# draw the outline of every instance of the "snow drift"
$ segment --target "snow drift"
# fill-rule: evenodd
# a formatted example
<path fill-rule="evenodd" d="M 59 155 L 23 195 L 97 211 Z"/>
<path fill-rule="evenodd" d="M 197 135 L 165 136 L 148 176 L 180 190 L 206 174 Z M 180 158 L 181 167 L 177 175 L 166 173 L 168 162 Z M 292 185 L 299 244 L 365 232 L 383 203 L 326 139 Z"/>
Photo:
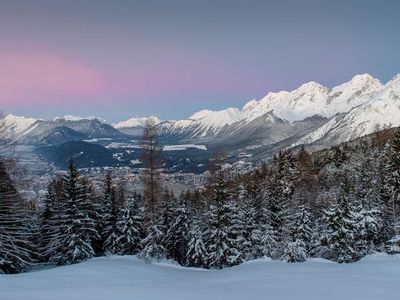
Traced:
<path fill-rule="evenodd" d="M 319 259 L 301 263 L 289 263 L 266 260 L 257 260 L 248 262 L 236 267 L 220 270 L 208 270 L 185 268 L 168 263 L 147 263 L 130 256 L 120 257 L 98 258 L 80 264 L 16 275 L 0 275 L 0 299 L 9 300 L 76 300 L 80 299 L 89 300 L 129 299 L 148 300 L 170 300 L 231 299 L 325 299 L 357 300 L 378 299 L 382 300 L 397 299 L 400 292 L 400 256 L 378 254 L 368 256 L 356 263 L 348 264 L 338 264 Z"/>

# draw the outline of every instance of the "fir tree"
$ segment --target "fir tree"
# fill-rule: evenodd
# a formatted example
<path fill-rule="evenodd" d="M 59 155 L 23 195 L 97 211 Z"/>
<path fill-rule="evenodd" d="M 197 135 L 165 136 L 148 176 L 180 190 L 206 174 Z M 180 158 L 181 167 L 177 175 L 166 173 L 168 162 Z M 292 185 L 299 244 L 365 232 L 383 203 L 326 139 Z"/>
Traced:
<path fill-rule="evenodd" d="M 205 233 L 206 245 L 207 252 L 209 256 L 208 265 L 211 268 L 221 268 L 238 264 L 241 260 L 241 254 L 238 248 L 238 244 L 236 238 L 236 232 L 231 232 L 232 226 L 233 212 L 231 204 L 229 201 L 229 194 L 222 171 L 218 171 L 216 181 L 213 187 L 213 199 L 208 215 L 209 224 Z"/>
<path fill-rule="evenodd" d="M 49 185 L 47 190 L 47 194 L 43 201 L 43 206 L 40 212 L 40 221 L 38 245 L 38 249 L 40 253 L 41 259 L 44 263 L 45 262 L 49 261 L 52 256 L 59 250 L 58 247 L 60 244 L 59 236 L 60 238 L 60 228 L 62 221 L 60 215 L 62 211 L 62 205 L 61 196 L 63 181 L 59 178 L 55 178 Z"/>
<path fill-rule="evenodd" d="M 386 149 L 386 153 L 385 180 L 385 187 L 388 194 L 388 205 L 390 208 L 392 216 L 392 227 L 394 231 L 394 235 L 400 234 L 397 229 L 395 225 L 398 220 L 398 207 L 400 200 L 400 130 L 397 131 L 391 143 L 389 148 Z"/>
<path fill-rule="evenodd" d="M 359 259 L 358 254 L 355 249 L 355 225 L 354 216 L 349 203 L 348 202 L 348 187 L 346 183 L 341 183 L 341 191 L 337 200 L 337 204 L 332 206 L 331 208 L 325 211 L 326 231 L 326 240 L 330 253 L 330 258 L 340 263 L 349 263 Z"/>
<path fill-rule="evenodd" d="M 27 217 L 22 200 L 18 194 L 11 179 L 6 170 L 4 163 L 0 159 L 0 273 L 17 273 L 26 271 L 32 262 L 31 259 L 32 254 L 28 243 L 31 232 L 28 230 Z"/>
<path fill-rule="evenodd" d="M 172 258 L 182 265 L 186 265 L 187 261 L 186 256 L 188 249 L 189 223 L 189 215 L 188 210 L 185 199 L 185 195 L 181 194 L 179 198 L 179 204 L 175 207 L 174 212 L 173 219 L 171 223 L 172 224 L 167 233 L 172 245 L 172 250 L 170 254 Z"/>
<path fill-rule="evenodd" d="M 93 257 L 95 255 L 92 245 L 93 240 L 99 237 L 96 227 L 96 222 L 91 216 L 95 214 L 94 210 L 94 206 L 88 194 L 85 186 L 81 181 L 80 176 L 75 166 L 71 163 L 68 170 L 68 174 L 63 177 L 63 199 L 65 202 L 64 210 L 60 216 L 63 221 L 60 227 L 60 247 L 58 252 L 50 259 L 60 265 L 64 265 L 81 262 Z"/>
<path fill-rule="evenodd" d="M 188 250 L 186 255 L 187 261 L 188 266 L 199 267 L 207 267 L 208 255 L 203 237 L 203 232 L 201 226 L 198 221 L 191 222 L 188 238 L 189 242 L 188 243 Z"/>
<path fill-rule="evenodd" d="M 119 208 L 116 195 L 115 187 L 112 181 L 112 176 L 111 172 L 108 172 L 106 177 L 105 184 L 103 200 L 102 219 L 102 230 L 101 234 L 103 242 L 103 251 L 105 255 L 110 255 L 118 253 L 119 249 L 117 244 L 118 234 L 117 221 L 119 212 Z"/>
<path fill-rule="evenodd" d="M 291 240 L 289 242 L 291 249 L 287 251 L 293 251 L 297 247 L 299 251 L 302 254 L 304 253 L 305 257 L 306 258 L 311 247 L 311 243 L 313 236 L 312 221 L 312 217 L 310 211 L 305 205 L 301 205 L 296 207 L 292 215 L 290 225 L 290 236 Z M 298 255 L 302 260 L 303 255 Z"/>
<path fill-rule="evenodd" d="M 147 260 L 151 260 L 153 258 L 158 260 L 167 258 L 168 252 L 166 248 L 164 247 L 163 242 L 165 236 L 163 231 L 158 224 L 152 224 L 148 229 L 147 235 L 142 241 L 142 250 L 139 256 Z"/>
<path fill-rule="evenodd" d="M 294 240 L 296 241 L 292 241 L 287 244 L 284 251 L 283 258 L 285 260 L 289 262 L 301 262 L 306 261 L 307 257 L 307 251 L 305 243 L 301 240 L 299 239 Z"/>
<path fill-rule="evenodd" d="M 264 196 L 267 200 L 267 220 L 273 233 L 272 234 L 277 243 L 277 247 L 273 256 L 277 258 L 282 255 L 284 241 L 287 234 L 287 214 L 292 203 L 292 197 L 294 190 L 295 163 L 290 151 L 281 151 L 275 159 L 276 167 L 273 176 L 267 181 L 267 185 L 264 192 Z"/>
<path fill-rule="evenodd" d="M 120 218 L 117 223 L 118 232 L 119 234 L 116 243 L 118 246 L 119 254 L 124 255 L 131 255 L 139 253 L 141 249 L 141 244 L 143 232 L 143 213 L 139 206 L 138 200 L 133 197 L 133 201 L 128 202 L 125 206 L 121 211 Z"/>

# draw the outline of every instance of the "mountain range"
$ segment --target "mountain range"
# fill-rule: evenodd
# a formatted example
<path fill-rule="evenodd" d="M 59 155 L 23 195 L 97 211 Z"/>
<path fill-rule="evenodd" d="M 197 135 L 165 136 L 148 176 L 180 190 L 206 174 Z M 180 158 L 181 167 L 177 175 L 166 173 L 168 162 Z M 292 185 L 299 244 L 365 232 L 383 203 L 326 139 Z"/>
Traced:
<path fill-rule="evenodd" d="M 271 92 L 259 100 L 251 100 L 241 108 L 228 108 L 220 111 L 202 110 L 195 113 L 186 119 L 163 121 L 154 116 L 149 117 L 157 124 L 161 140 L 166 143 L 185 144 L 189 143 L 207 145 L 208 149 L 221 148 L 236 154 L 245 152 L 255 159 L 264 158 L 283 148 L 294 147 L 304 144 L 313 149 L 323 148 L 354 139 L 371 133 L 380 128 L 400 126 L 400 74 L 396 75 L 392 80 L 385 84 L 368 74 L 355 76 L 349 81 L 330 89 L 316 82 L 308 82 L 292 91 Z M 93 139 L 128 140 L 139 136 L 147 118 L 134 118 L 115 124 L 110 124 L 96 117 L 83 118 L 70 116 L 59 117 L 52 120 L 42 120 L 15 116 L 11 114 L 4 114 L 0 118 L 0 138 L 20 144 L 43 145 L 54 145 L 72 141 Z"/>

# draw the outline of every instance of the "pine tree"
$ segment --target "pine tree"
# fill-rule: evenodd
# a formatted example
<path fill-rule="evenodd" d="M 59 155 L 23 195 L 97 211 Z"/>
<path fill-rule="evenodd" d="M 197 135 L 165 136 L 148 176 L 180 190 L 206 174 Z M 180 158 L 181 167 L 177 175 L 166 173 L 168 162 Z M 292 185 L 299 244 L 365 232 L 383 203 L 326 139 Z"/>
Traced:
<path fill-rule="evenodd" d="M 119 206 L 117 202 L 116 192 L 115 187 L 112 181 L 112 176 L 111 172 L 108 172 L 106 177 L 105 184 L 103 200 L 102 219 L 102 230 L 101 234 L 103 242 L 103 251 L 105 255 L 117 254 L 120 250 L 117 244 L 118 235 L 119 235 L 118 231 L 117 222 L 119 211 Z"/>
<path fill-rule="evenodd" d="M 400 235 L 395 235 L 394 237 L 387 242 L 386 249 L 387 253 L 392 254 L 399 254 L 400 252 Z"/>
<path fill-rule="evenodd" d="M 296 207 L 292 216 L 291 221 L 289 226 L 290 230 L 290 239 L 289 243 L 292 251 L 298 248 L 299 252 L 304 253 L 306 259 L 311 247 L 311 242 L 313 237 L 312 218 L 311 214 L 308 208 L 303 205 L 299 205 L 301 206 Z M 304 260 L 303 255 L 299 255 L 300 259 Z"/>
<path fill-rule="evenodd" d="M 147 229 L 147 233 L 146 237 L 142 241 L 142 249 L 140 256 L 146 259 L 150 259 L 152 258 L 160 260 L 160 259 L 171 258 L 170 254 L 173 248 L 173 241 L 172 236 L 168 235 L 168 233 L 171 233 L 172 222 L 174 213 L 173 207 L 174 197 L 173 193 L 165 189 L 160 206 L 161 214 L 148 218 L 151 222 Z"/>
<path fill-rule="evenodd" d="M 94 206 L 91 200 L 76 168 L 71 161 L 68 171 L 68 174 L 63 177 L 63 199 L 65 202 L 64 210 L 60 216 L 63 221 L 60 227 L 60 246 L 59 251 L 50 259 L 59 265 L 64 265 L 81 262 L 91 258 L 95 255 L 92 245 L 93 240 L 99 237 L 96 227 L 96 222 L 91 216 L 95 214 L 94 210 Z"/>
<path fill-rule="evenodd" d="M 241 249 L 242 255 L 244 260 L 248 260 L 260 257 L 262 256 L 261 243 L 262 238 L 262 234 L 260 234 L 256 231 L 261 227 L 261 223 L 257 217 L 257 200 L 260 198 L 254 199 L 247 199 L 247 196 L 245 196 L 241 203 L 241 207 L 238 207 L 240 214 L 240 218 L 242 222 L 242 240 Z"/>
<path fill-rule="evenodd" d="M 172 248 L 170 254 L 171 258 L 172 258 L 182 265 L 187 265 L 187 260 L 186 255 L 188 251 L 188 245 L 189 227 L 190 229 L 189 220 L 189 215 L 188 210 L 185 199 L 185 195 L 181 194 L 179 198 L 179 204 L 175 207 L 173 216 L 172 225 L 167 232 L 167 236 L 169 237 L 172 244 Z"/>
<path fill-rule="evenodd" d="M 43 206 L 40 212 L 40 221 L 38 247 L 39 252 L 41 257 L 40 257 L 43 262 L 49 261 L 55 254 L 58 250 L 60 243 L 59 236 L 60 238 L 60 228 L 62 221 L 60 215 L 62 211 L 62 203 L 61 196 L 63 181 L 59 178 L 55 178 L 49 185 L 47 190 L 47 194 L 43 201 Z"/>
<path fill-rule="evenodd" d="M 170 259 L 172 258 L 172 254 L 174 250 L 174 240 L 173 233 L 174 233 L 171 229 L 173 225 L 174 220 L 175 208 L 176 210 L 175 204 L 176 200 L 173 193 L 167 189 L 165 189 L 160 206 L 160 214 L 154 221 L 158 226 L 159 229 L 162 233 L 162 240 L 161 242 L 166 251 L 166 257 Z"/>
<path fill-rule="evenodd" d="M 229 194 L 222 171 L 218 171 L 216 181 L 213 187 L 213 203 L 210 207 L 209 211 L 207 215 L 209 221 L 207 229 L 205 233 L 206 245 L 207 252 L 209 256 L 208 265 L 211 268 L 220 268 L 235 265 L 241 262 L 241 254 L 238 248 L 238 244 L 236 238 L 236 232 L 231 232 L 232 228 L 233 211 L 231 203 L 229 201 Z"/>
<path fill-rule="evenodd" d="M 301 262 L 306 261 L 307 257 L 307 252 L 305 243 L 302 240 L 298 239 L 294 240 L 296 241 L 292 241 L 287 244 L 285 248 L 284 253 L 282 258 L 287 261 L 290 262 Z"/>
<path fill-rule="evenodd" d="M 208 255 L 206 248 L 205 242 L 203 238 L 203 232 L 199 221 L 193 221 L 191 224 L 188 237 L 189 242 L 188 243 L 188 250 L 186 255 L 187 261 L 188 266 L 199 267 L 207 267 Z"/>
<path fill-rule="evenodd" d="M 143 232 L 143 212 L 140 208 L 137 198 L 133 198 L 133 201 L 128 202 L 125 206 L 121 211 L 120 218 L 117 223 L 118 232 L 119 234 L 116 241 L 119 250 L 119 254 L 124 255 L 133 255 L 139 253 L 141 249 L 141 244 Z"/>
<path fill-rule="evenodd" d="M 273 176 L 267 181 L 267 185 L 264 191 L 264 198 L 266 199 L 267 207 L 267 221 L 273 231 L 272 235 L 277 243 L 276 251 L 273 253 L 273 257 L 278 258 L 283 254 L 283 247 L 288 228 L 287 227 L 287 215 L 292 203 L 292 197 L 294 190 L 295 163 L 290 151 L 281 151 L 275 159 L 276 167 Z"/>
<path fill-rule="evenodd" d="M 30 233 L 27 226 L 27 217 L 23 202 L 17 192 L 11 179 L 6 170 L 4 163 L 0 159 L 0 273 L 17 273 L 26 271 L 32 262 L 31 259 L 32 254 L 28 242 L 30 237 Z"/>
<path fill-rule="evenodd" d="M 325 235 L 326 240 L 330 253 L 330 258 L 340 263 L 351 263 L 359 258 L 358 254 L 355 249 L 355 225 L 354 216 L 349 203 L 348 202 L 348 187 L 346 182 L 341 184 L 341 191 L 337 200 L 337 204 L 332 206 L 331 208 L 325 211 L 326 230 Z"/>
<path fill-rule="evenodd" d="M 272 229 L 272 227 L 268 224 L 270 223 L 265 223 L 261 228 L 257 230 L 255 234 L 259 235 L 261 238 L 261 250 L 262 256 L 269 257 L 277 257 L 278 248 L 279 246 L 278 239 L 276 236 L 276 231 Z"/>
<path fill-rule="evenodd" d="M 379 241 L 379 218 L 381 214 L 380 210 L 369 208 L 369 205 L 361 205 L 358 212 L 355 215 L 357 234 L 356 238 L 357 242 L 356 244 L 357 250 L 361 256 L 374 252 Z"/>
<path fill-rule="evenodd" d="M 142 250 L 139 256 L 147 260 L 156 259 L 160 260 L 167 258 L 168 252 L 166 248 L 164 247 L 163 243 L 164 237 L 164 233 L 160 225 L 156 224 L 152 224 L 148 229 L 147 235 L 142 241 Z"/>
<path fill-rule="evenodd" d="M 396 134 L 390 144 L 390 147 L 386 149 L 385 154 L 386 152 L 385 181 L 385 188 L 388 194 L 388 207 L 390 207 L 392 220 L 392 226 L 395 236 L 400 234 L 395 225 L 398 221 L 399 218 L 398 213 L 398 206 L 400 202 L 400 130 L 397 130 Z"/>

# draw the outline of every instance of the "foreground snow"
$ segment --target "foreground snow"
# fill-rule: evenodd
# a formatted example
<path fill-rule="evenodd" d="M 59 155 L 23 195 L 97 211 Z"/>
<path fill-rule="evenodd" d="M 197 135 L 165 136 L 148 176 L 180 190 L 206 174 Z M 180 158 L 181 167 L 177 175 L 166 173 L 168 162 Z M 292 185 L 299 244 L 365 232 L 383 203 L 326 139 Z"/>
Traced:
<path fill-rule="evenodd" d="M 400 287 L 400 256 L 374 255 L 352 264 L 341 265 L 323 260 L 313 260 L 303 263 L 292 264 L 265 260 L 257 260 L 229 269 L 208 271 L 181 267 L 166 263 L 149 264 L 132 257 L 121 257 L 99 258 L 81 264 L 17 275 L 0 275 L 0 299 L 15 300 L 55 300 L 71 299 L 78 300 L 110 300 L 139 299 L 137 300 L 180 299 L 227 299 L 231 300 L 240 299 L 338 299 L 342 300 L 371 299 L 399 299 Z"/>

